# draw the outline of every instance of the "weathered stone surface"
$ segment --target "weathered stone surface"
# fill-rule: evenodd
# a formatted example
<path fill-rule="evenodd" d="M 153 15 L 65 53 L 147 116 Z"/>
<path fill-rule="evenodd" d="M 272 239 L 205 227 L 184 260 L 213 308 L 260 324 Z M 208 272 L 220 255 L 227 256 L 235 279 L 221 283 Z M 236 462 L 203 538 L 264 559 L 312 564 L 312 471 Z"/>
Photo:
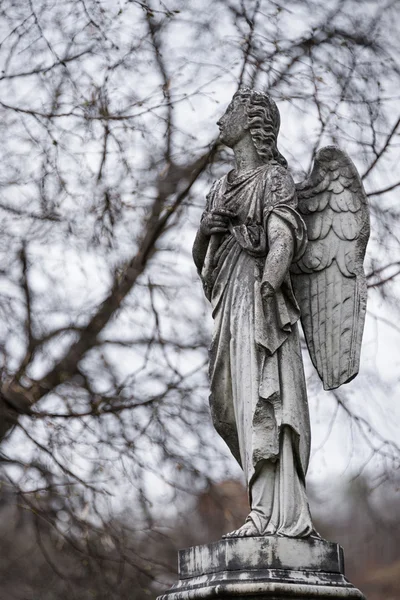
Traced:
<path fill-rule="evenodd" d="M 281 569 L 315 571 L 322 571 L 342 574 L 344 570 L 342 548 L 337 544 L 316 538 L 300 539 L 269 536 L 265 537 L 239 538 L 229 538 L 207 545 L 193 547 L 179 552 L 179 574 L 181 579 L 226 571 L 232 571 L 266 569 Z"/>
<path fill-rule="evenodd" d="M 321 586 L 317 588 L 306 584 L 277 583 L 255 584 L 235 583 L 231 585 L 222 585 L 215 587 L 209 587 L 195 590 L 181 591 L 174 592 L 168 595 L 162 596 L 157 600 L 197 600 L 219 598 L 226 600 L 303 600 L 319 599 L 325 600 L 342 599 L 363 600 L 364 598 L 360 591 L 354 588 L 347 588 L 327 586 Z"/>
<path fill-rule="evenodd" d="M 230 599 L 241 600 L 300 600 L 317 599 L 328 600 L 339 599 L 366 600 L 361 592 L 353 587 L 325 586 L 321 585 L 317 587 L 309 584 L 298 584 L 281 582 L 271 583 L 253 583 L 236 582 L 229 584 L 223 584 L 210 586 L 189 590 L 172 591 L 165 595 L 159 597 L 158 600 L 196 600 L 220 598 L 226 600 Z"/>
<path fill-rule="evenodd" d="M 344 576 L 343 552 L 339 545 L 319 539 L 297 539 L 272 536 L 270 537 L 225 539 L 212 544 L 181 550 L 179 554 L 179 582 L 157 600 L 194 600 L 220 598 L 237 600 L 288 599 L 302 599 L 313 598 L 326 599 L 343 598 L 365 600 L 361 592 L 352 586 Z"/>

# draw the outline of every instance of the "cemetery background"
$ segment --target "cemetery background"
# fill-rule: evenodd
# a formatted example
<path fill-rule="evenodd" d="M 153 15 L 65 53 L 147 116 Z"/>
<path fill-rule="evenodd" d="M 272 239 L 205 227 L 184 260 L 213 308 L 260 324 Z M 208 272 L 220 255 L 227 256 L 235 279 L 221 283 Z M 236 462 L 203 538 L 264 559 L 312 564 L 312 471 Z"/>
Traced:
<path fill-rule="evenodd" d="M 2 587 L 9 598 L 153 598 L 173 580 L 177 548 L 216 539 L 239 523 L 247 509 L 239 469 L 212 428 L 207 406 L 207 350 L 211 322 L 189 251 L 211 181 L 229 169 L 230 155 L 216 143 L 216 122 L 239 84 L 269 89 L 283 114 L 280 146 L 297 181 L 305 177 L 317 148 L 333 142 L 349 153 L 363 177 L 372 212 L 372 236 L 367 253 L 369 304 L 360 376 L 337 393 L 324 393 L 310 364 L 307 370 L 314 444 L 308 485 L 320 533 L 344 545 L 351 580 L 371 599 L 399 597 L 400 577 L 398 486 L 400 411 L 397 401 L 399 378 L 398 276 L 400 271 L 400 235 L 398 154 L 400 118 L 397 31 L 400 18 L 396 2 L 317 1 L 191 1 L 144 2 L 81 0 L 16 2 L 5 0 L 0 10 L 0 155 L 0 237 L 1 477 L 0 510 Z"/>

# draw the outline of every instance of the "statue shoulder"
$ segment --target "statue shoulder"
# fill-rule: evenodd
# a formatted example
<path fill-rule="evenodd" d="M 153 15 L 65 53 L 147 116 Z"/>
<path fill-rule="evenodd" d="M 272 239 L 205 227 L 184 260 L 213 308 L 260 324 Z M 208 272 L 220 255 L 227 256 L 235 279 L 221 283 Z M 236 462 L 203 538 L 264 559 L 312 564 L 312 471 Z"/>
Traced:
<path fill-rule="evenodd" d="M 288 204 L 293 207 L 297 206 L 296 188 L 293 178 L 287 169 L 278 163 L 273 162 L 266 171 L 266 185 L 265 190 L 267 203 L 269 206 L 273 206 L 277 204 Z"/>

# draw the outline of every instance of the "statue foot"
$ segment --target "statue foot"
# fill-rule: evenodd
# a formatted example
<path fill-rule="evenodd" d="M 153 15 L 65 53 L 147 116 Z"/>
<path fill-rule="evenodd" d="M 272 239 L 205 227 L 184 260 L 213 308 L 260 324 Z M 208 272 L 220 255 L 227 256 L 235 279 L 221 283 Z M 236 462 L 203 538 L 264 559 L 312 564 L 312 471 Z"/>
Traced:
<path fill-rule="evenodd" d="M 236 530 L 227 534 L 223 535 L 222 538 L 250 537 L 256 537 L 261 535 L 259 531 L 252 520 L 250 519 L 245 522 L 243 526 Z"/>

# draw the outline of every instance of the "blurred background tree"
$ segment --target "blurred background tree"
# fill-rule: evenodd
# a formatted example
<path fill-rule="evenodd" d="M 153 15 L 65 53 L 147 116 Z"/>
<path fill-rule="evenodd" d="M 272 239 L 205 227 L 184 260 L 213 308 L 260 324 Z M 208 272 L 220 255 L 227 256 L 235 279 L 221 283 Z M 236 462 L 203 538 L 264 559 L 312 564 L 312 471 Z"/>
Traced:
<path fill-rule="evenodd" d="M 324 393 L 310 365 L 308 374 L 314 443 L 309 485 L 315 517 L 322 534 L 344 544 L 352 578 L 372 600 L 400 598 L 400 566 L 398 508 L 400 410 L 395 401 L 399 377 L 398 276 L 400 272 L 400 212 L 397 200 L 400 176 L 397 172 L 400 123 L 397 1 L 319 0 L 157 0 L 140 2 L 133 0 L 3 0 L 0 9 L 0 259 L 0 397 L 1 475 L 0 510 L 2 588 L 7 599 L 152 599 L 174 579 L 177 547 L 214 540 L 238 525 L 247 511 L 238 467 L 212 428 L 207 405 L 207 350 L 211 321 L 189 253 L 210 183 L 231 168 L 231 156 L 218 145 L 216 121 L 240 84 L 268 90 L 280 106 L 282 121 L 280 146 L 297 181 L 305 177 L 317 148 L 335 142 L 351 155 L 362 176 L 371 204 L 372 232 L 366 267 L 371 292 L 361 372 L 356 381 L 335 393 Z"/>

